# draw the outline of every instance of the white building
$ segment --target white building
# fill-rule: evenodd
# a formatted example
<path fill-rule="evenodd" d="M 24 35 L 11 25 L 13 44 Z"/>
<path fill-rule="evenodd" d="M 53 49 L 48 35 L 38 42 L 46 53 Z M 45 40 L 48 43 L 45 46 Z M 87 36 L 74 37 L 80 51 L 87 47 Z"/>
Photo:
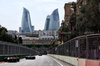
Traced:
<path fill-rule="evenodd" d="M 7 33 L 13 36 L 18 35 L 18 32 L 15 30 L 16 31 L 12 30 L 8 30 L 8 32 Z"/>

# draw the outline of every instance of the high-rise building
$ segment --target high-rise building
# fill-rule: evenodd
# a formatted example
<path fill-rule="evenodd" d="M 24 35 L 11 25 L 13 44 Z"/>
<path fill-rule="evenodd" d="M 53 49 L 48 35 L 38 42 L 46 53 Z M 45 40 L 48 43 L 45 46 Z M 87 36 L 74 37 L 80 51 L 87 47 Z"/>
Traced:
<path fill-rule="evenodd" d="M 52 13 L 52 14 L 47 16 L 46 18 L 44 30 L 44 35 L 49 36 L 55 36 L 53 35 L 57 36 L 57 31 L 60 25 L 59 22 L 60 24 L 59 17 L 58 9 L 55 9 Z"/>
<path fill-rule="evenodd" d="M 52 13 L 50 19 L 49 30 L 58 30 L 58 29 L 60 25 L 59 22 L 60 24 L 59 17 L 58 9 L 55 9 Z"/>
<path fill-rule="evenodd" d="M 20 30 L 22 32 L 19 32 L 23 34 L 24 32 L 24 34 L 27 33 L 33 33 L 34 29 L 34 26 L 31 25 L 31 20 L 29 11 L 25 8 L 23 8 L 23 9 L 22 22 Z"/>
<path fill-rule="evenodd" d="M 50 19 L 50 15 L 48 15 L 46 19 L 45 24 L 44 31 L 48 30 L 49 29 Z"/>

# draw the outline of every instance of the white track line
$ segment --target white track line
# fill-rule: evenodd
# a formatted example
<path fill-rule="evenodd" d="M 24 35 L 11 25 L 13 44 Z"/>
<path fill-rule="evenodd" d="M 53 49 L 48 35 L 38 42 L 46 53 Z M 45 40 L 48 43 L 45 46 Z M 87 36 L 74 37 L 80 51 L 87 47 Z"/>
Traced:
<path fill-rule="evenodd" d="M 63 66 L 62 64 L 55 59 L 49 56 L 51 58 L 55 61 L 60 65 Z"/>

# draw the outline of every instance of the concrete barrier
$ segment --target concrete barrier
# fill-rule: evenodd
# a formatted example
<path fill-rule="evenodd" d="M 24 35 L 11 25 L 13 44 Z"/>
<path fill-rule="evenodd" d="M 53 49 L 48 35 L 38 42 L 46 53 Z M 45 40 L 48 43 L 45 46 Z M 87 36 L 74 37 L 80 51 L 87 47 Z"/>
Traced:
<path fill-rule="evenodd" d="M 50 56 L 58 59 L 66 62 L 75 66 L 78 66 L 78 61 L 77 60 L 78 58 L 66 56 L 59 55 L 47 54 Z"/>
<path fill-rule="evenodd" d="M 86 60 L 86 66 L 100 66 L 100 61 L 88 60 Z"/>
<path fill-rule="evenodd" d="M 84 59 L 80 58 L 78 62 L 78 66 L 86 66 L 86 59 Z"/>
<path fill-rule="evenodd" d="M 75 57 L 67 56 L 60 55 L 48 54 L 50 56 L 58 59 L 73 65 L 76 66 L 100 66 L 100 61 L 95 60 L 91 60 L 80 58 Z"/>

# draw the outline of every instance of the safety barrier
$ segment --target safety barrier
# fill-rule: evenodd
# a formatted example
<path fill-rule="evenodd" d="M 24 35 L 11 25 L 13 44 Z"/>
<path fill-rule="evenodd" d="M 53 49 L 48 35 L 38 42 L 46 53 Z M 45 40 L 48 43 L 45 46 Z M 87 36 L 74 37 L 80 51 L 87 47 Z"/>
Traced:
<path fill-rule="evenodd" d="M 100 66 L 100 61 L 88 60 L 86 60 L 86 66 Z"/>
<path fill-rule="evenodd" d="M 82 58 L 67 56 L 60 55 L 52 54 L 47 54 L 50 56 L 57 59 L 61 60 L 70 64 L 74 66 L 100 66 L 100 60 L 94 60 L 90 59 L 92 60 L 88 59 Z"/>
<path fill-rule="evenodd" d="M 81 58 L 94 59 L 100 59 L 100 34 L 92 34 L 90 35 L 86 35 L 77 37 L 64 43 L 64 44 L 54 48 L 49 51 L 49 54 L 53 54 L 60 55 L 68 56 Z"/>
<path fill-rule="evenodd" d="M 1 56 L 12 55 L 24 55 L 33 54 L 37 54 L 38 52 L 30 48 L 23 46 L 20 44 L 19 45 L 17 44 L 6 42 L 0 41 L 0 54 Z"/>

